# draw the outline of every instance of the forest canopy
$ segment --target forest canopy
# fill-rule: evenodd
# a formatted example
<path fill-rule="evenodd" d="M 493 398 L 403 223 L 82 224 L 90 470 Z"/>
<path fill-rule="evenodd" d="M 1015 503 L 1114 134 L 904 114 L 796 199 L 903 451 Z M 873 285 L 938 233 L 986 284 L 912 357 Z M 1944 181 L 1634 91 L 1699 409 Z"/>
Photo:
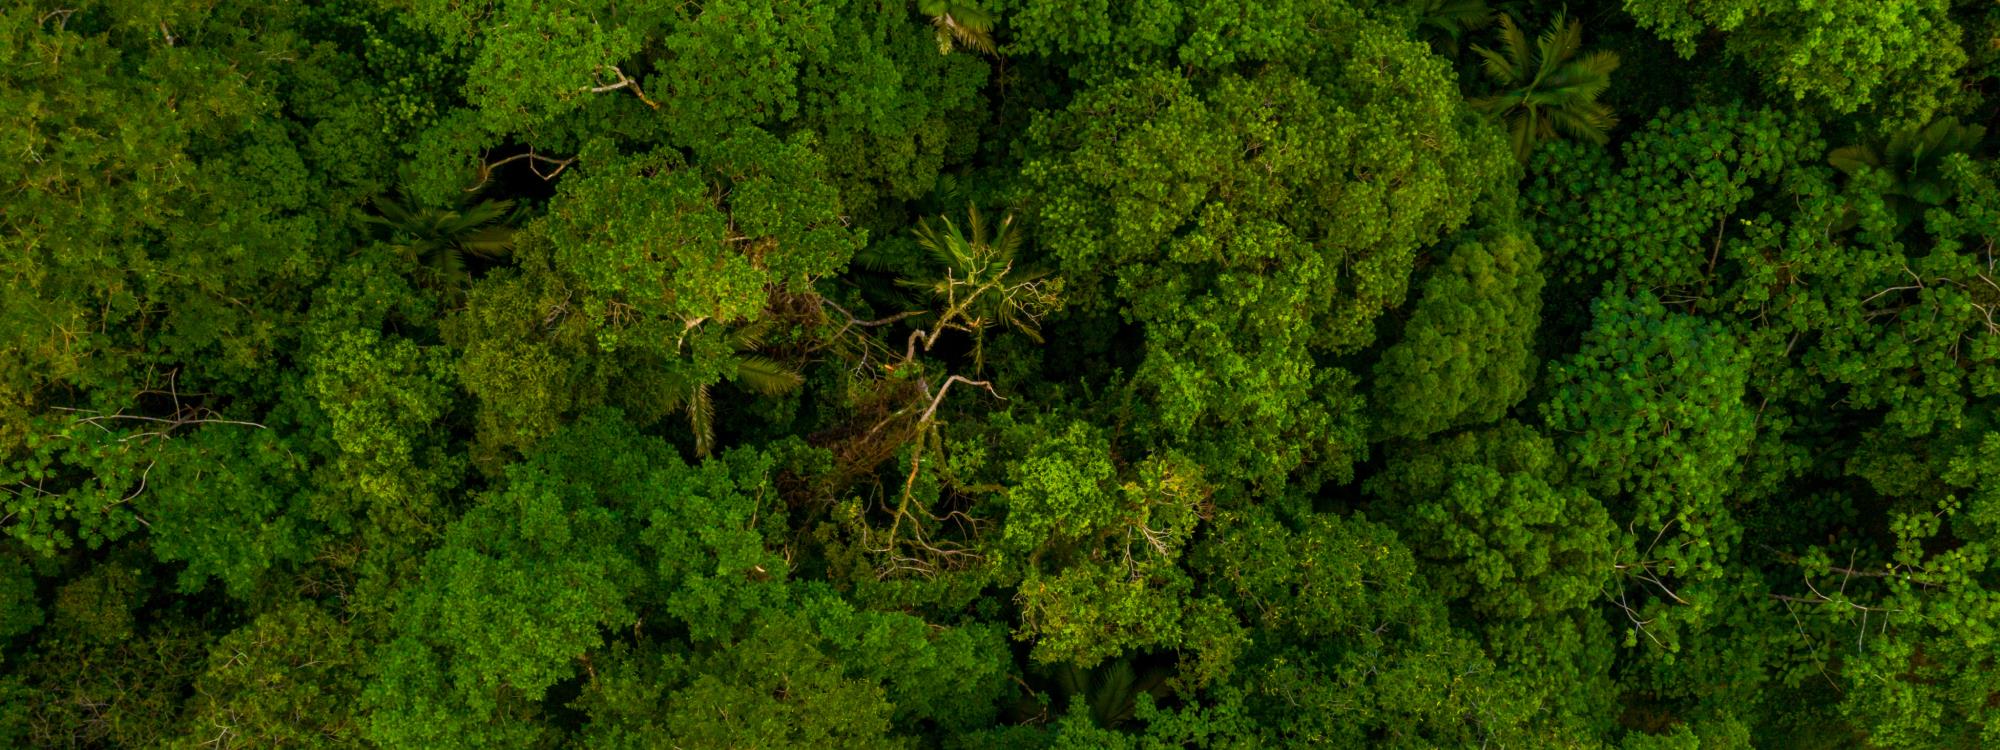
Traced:
<path fill-rule="evenodd" d="M 636 0 L 62 0 L 22 0 L 0 14 L 0 747 L 91 748 L 1265 748 L 1269 747 L 2000 748 L 2000 298 L 2000 4 L 1989 0 Z"/>

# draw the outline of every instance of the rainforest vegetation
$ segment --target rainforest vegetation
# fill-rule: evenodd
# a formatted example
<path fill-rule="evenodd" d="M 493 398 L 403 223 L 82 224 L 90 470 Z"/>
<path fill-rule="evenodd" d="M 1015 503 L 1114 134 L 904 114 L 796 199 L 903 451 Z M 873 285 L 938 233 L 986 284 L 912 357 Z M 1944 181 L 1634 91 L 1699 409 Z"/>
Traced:
<path fill-rule="evenodd" d="M 0 7 L 0 748 L 1623 748 L 2000 748 L 2000 141 L 2000 2 L 1969 0 L 17 0 Z"/>

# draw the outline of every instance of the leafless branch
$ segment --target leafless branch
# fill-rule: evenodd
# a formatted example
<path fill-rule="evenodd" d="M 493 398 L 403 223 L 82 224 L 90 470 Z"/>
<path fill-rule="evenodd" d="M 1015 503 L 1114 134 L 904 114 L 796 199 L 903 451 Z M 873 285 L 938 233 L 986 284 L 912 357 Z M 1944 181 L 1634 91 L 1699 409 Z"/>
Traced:
<path fill-rule="evenodd" d="M 606 70 L 617 76 L 618 80 L 613 83 L 591 87 L 585 87 L 587 91 L 593 93 L 601 93 L 628 88 L 634 92 L 642 102 L 654 109 L 659 109 L 659 105 L 646 96 L 635 80 L 623 73 L 619 67 L 608 65 L 602 66 L 601 70 Z"/>
<path fill-rule="evenodd" d="M 52 407 L 56 410 L 60 411 L 92 415 L 76 419 L 78 423 L 89 424 L 103 428 L 99 420 L 129 420 L 163 424 L 168 426 L 159 432 L 142 433 L 130 437 L 151 436 L 162 436 L 174 429 L 187 425 L 220 424 L 247 426 L 259 429 L 268 429 L 263 424 L 247 421 L 191 416 L 187 417 L 163 418 L 118 413 L 106 414 L 92 410 L 63 407 Z"/>
<path fill-rule="evenodd" d="M 938 390 L 929 406 L 919 419 L 919 423 L 929 423 L 952 384 L 961 383 L 971 386 L 982 387 L 995 397 L 1001 400 L 1007 400 L 1004 396 L 1000 396 L 992 387 L 989 381 L 982 380 L 976 381 L 957 375 L 953 375 L 948 378 Z"/>
<path fill-rule="evenodd" d="M 503 158 L 499 160 L 483 163 L 479 169 L 479 181 L 463 191 L 469 193 L 480 191 L 490 180 L 493 170 L 518 161 L 527 160 L 531 171 L 546 182 L 552 180 L 577 161 L 576 157 L 565 159 L 558 159 L 537 154 L 532 149 L 527 152 Z M 553 171 L 544 173 L 538 164 L 554 164 Z"/>

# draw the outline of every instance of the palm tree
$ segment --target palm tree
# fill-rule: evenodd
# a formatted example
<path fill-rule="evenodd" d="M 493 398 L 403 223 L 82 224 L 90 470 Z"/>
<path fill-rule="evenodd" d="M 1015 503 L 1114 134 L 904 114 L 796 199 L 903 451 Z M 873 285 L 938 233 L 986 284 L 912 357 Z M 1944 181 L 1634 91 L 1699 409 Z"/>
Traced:
<path fill-rule="evenodd" d="M 940 217 L 941 228 L 935 228 L 926 220 L 920 220 L 914 233 L 919 246 L 929 251 L 943 272 L 930 278 L 903 280 L 902 285 L 924 290 L 943 306 L 938 325 L 966 331 L 974 337 L 975 372 L 983 365 L 983 337 L 986 328 L 998 323 L 1040 342 L 1038 319 L 1058 304 L 1044 271 L 1018 266 L 1017 254 L 1024 241 L 1011 215 L 1001 221 L 996 233 L 989 237 L 989 228 L 976 206 L 969 205 L 965 232 L 948 218 Z"/>
<path fill-rule="evenodd" d="M 515 207 L 512 200 L 483 200 L 471 204 L 469 195 L 457 205 L 441 208 L 420 204 L 399 188 L 395 198 L 377 198 L 373 203 L 378 215 L 367 217 L 366 221 L 390 229 L 392 246 L 421 269 L 427 283 L 456 290 L 469 278 L 464 265 L 468 255 L 490 260 L 502 258 L 511 253 L 515 229 L 506 221 Z"/>
<path fill-rule="evenodd" d="M 1851 177 L 1865 170 L 1876 170 L 1888 175 L 1890 183 L 1880 194 L 1895 214 L 1898 229 L 1908 226 L 1927 208 L 1942 205 L 1956 194 L 1956 189 L 1941 171 L 1945 160 L 1952 155 L 1972 152 L 1984 137 L 1985 127 L 1964 124 L 1952 119 L 1941 118 L 1920 129 L 1909 129 L 1896 133 L 1884 145 L 1858 144 L 1834 149 L 1827 158 L 1831 165 Z M 1857 218 L 1850 214 L 1844 224 Z"/>
<path fill-rule="evenodd" d="M 1466 32 L 1483 28 L 1492 22 L 1493 14 L 1485 0 L 1409 0 L 1408 4 L 1420 33 L 1433 36 L 1434 40 L 1454 58 L 1458 55 L 1458 42 Z"/>
<path fill-rule="evenodd" d="M 1608 130 L 1617 123 L 1612 111 L 1596 99 L 1608 87 L 1610 74 L 1620 65 L 1617 54 L 1600 50 L 1576 59 L 1581 43 L 1580 22 L 1558 17 L 1531 48 L 1526 36 L 1511 16 L 1502 14 L 1498 20 L 1503 48 L 1499 52 L 1477 45 L 1472 48 L 1483 58 L 1483 70 L 1504 88 L 1501 92 L 1470 101 L 1475 110 L 1504 119 L 1516 157 L 1524 161 L 1538 143 L 1556 138 L 1560 132 L 1599 144 L 1606 142 Z"/>
<path fill-rule="evenodd" d="M 969 0 L 919 0 L 918 5 L 921 12 L 931 17 L 936 28 L 936 40 L 941 54 L 949 54 L 954 48 L 954 43 L 988 54 L 994 54 L 996 49 L 991 33 L 993 21 L 992 15 Z"/>
<path fill-rule="evenodd" d="M 1081 698 L 1098 727 L 1113 728 L 1134 719 L 1138 695 L 1145 694 L 1161 697 L 1168 692 L 1167 680 L 1172 674 L 1170 669 L 1157 665 L 1139 666 L 1137 657 L 1130 654 L 1088 669 L 1065 663 L 1053 668 L 1054 691 L 1072 703 Z"/>
<path fill-rule="evenodd" d="M 730 331 L 727 339 L 731 352 L 722 364 L 723 377 L 760 394 L 769 396 L 783 394 L 799 387 L 804 380 L 796 370 L 755 352 L 761 347 L 768 323 L 759 322 Z M 697 456 L 711 455 L 714 445 L 714 406 L 708 383 L 691 388 L 682 395 L 681 404 L 687 411 L 694 436 Z"/>

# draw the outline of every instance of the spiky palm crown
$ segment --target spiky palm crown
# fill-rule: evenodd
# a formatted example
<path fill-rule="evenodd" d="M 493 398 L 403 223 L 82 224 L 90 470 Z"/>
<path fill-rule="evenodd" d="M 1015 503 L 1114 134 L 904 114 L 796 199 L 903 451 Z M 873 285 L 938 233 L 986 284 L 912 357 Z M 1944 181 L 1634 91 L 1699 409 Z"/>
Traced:
<path fill-rule="evenodd" d="M 1897 132 L 1884 143 L 1849 145 L 1835 149 L 1828 154 L 1828 163 L 1852 178 L 1867 170 L 1877 172 L 1885 179 L 1880 194 L 1900 230 L 1916 223 L 1927 207 L 1943 205 L 1957 194 L 1957 188 L 1946 176 L 1943 165 L 1951 155 L 1972 153 L 1984 138 L 1984 126 L 1962 124 L 1955 119 L 1941 118 L 1922 128 L 1912 128 Z M 1851 205 L 1836 229 L 1846 229 L 1859 221 L 1859 215 Z"/>
<path fill-rule="evenodd" d="M 1955 154 L 1969 153 L 1976 148 L 1985 135 L 1985 128 L 1977 125 L 1966 125 L 1952 119 L 1941 118 L 1922 128 L 1914 128 L 1898 132 L 1882 145 L 1860 144 L 1841 147 L 1829 153 L 1828 160 L 1831 165 L 1851 176 L 1866 167 L 1888 172 L 1894 181 L 1890 194 L 1908 197 L 1934 206 L 1948 197 L 1941 170 L 1945 158 Z"/>
<path fill-rule="evenodd" d="M 504 222 L 515 207 L 512 200 L 481 200 L 473 203 L 470 195 L 457 206 L 437 207 L 417 202 L 399 189 L 394 198 L 377 198 L 373 204 L 378 214 L 367 218 L 370 222 L 390 229 L 392 245 L 425 270 L 439 285 L 454 285 L 466 280 L 465 255 L 491 259 L 506 256 L 512 249 L 514 229 Z"/>
<path fill-rule="evenodd" d="M 725 378 L 761 395 L 771 396 L 783 394 L 799 387 L 804 381 L 798 371 L 759 353 L 769 324 L 760 322 L 730 331 L 727 340 L 731 353 L 724 362 L 721 369 Z M 685 405 L 689 418 L 697 455 L 706 457 L 712 453 L 714 445 L 714 407 L 710 385 L 705 384 L 694 387 L 685 394 Z"/>
<path fill-rule="evenodd" d="M 1456 57 L 1458 40 L 1467 32 L 1483 28 L 1493 22 L 1493 14 L 1485 0 L 1409 0 L 1409 6 L 1419 29 L 1433 31 L 1442 36 L 1441 40 L 1452 55 Z"/>
<path fill-rule="evenodd" d="M 992 15 L 969 0 L 918 0 L 919 11 L 932 18 L 936 31 L 936 40 L 941 54 L 948 54 L 957 46 L 964 46 L 986 54 L 995 54 L 997 49 L 991 34 L 993 20 Z"/>
<path fill-rule="evenodd" d="M 1558 17 L 1532 44 L 1511 16 L 1502 14 L 1498 19 L 1502 44 L 1499 52 L 1476 44 L 1472 49 L 1481 56 L 1484 72 L 1503 87 L 1503 91 L 1474 99 L 1469 103 L 1479 111 L 1504 119 L 1516 157 L 1524 161 L 1538 144 L 1564 134 L 1601 144 L 1617 121 L 1611 110 L 1596 100 L 1609 86 L 1610 74 L 1620 65 L 1617 54 L 1601 50 L 1578 57 L 1582 39 L 1580 21 Z"/>
<path fill-rule="evenodd" d="M 1022 266 L 1017 259 L 1024 238 L 1010 215 L 1002 220 L 994 234 L 976 206 L 969 205 L 966 225 L 963 230 L 948 218 L 939 217 L 939 226 L 933 226 L 928 219 L 920 220 L 914 234 L 919 246 L 929 251 L 942 273 L 926 278 L 903 281 L 904 285 L 924 290 L 938 302 L 949 305 L 968 295 L 976 295 L 964 308 L 963 316 L 975 333 L 997 322 L 1041 342 L 1034 312 L 1020 296 L 1008 293 L 1008 288 L 1042 279 L 1046 272 Z M 983 292 L 977 290 L 990 284 L 992 288 Z"/>

